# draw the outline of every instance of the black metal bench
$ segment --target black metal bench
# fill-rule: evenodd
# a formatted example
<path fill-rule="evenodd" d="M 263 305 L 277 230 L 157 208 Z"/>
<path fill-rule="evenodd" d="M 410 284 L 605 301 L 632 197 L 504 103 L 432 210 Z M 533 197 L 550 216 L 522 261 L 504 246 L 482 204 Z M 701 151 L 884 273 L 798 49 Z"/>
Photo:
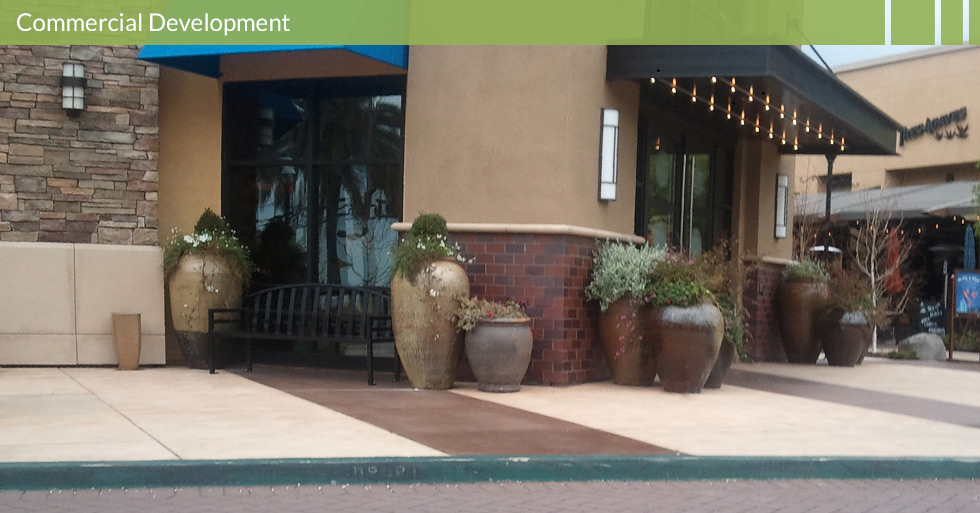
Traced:
<path fill-rule="evenodd" d="M 245 339 L 246 371 L 252 372 L 252 340 L 305 341 L 327 341 L 365 344 L 369 386 L 374 384 L 374 342 L 393 342 L 390 295 L 386 289 L 310 283 L 278 286 L 265 289 L 244 296 L 241 309 L 210 309 L 209 314 L 210 373 L 215 374 L 215 342 L 218 337 Z M 394 355 L 395 362 L 394 381 L 400 380 L 400 362 L 396 349 Z M 222 325 L 234 325 L 229 329 L 215 329 Z"/>

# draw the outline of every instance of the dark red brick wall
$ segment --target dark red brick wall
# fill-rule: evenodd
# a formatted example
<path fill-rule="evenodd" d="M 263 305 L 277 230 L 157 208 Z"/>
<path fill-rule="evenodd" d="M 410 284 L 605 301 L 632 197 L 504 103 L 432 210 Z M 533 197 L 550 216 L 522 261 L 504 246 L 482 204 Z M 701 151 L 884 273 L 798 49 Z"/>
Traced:
<path fill-rule="evenodd" d="M 499 301 L 510 299 L 528 304 L 527 312 L 531 318 L 534 341 L 531 363 L 524 383 L 545 384 L 567 384 L 604 380 L 608 375 L 597 334 L 598 304 L 586 300 L 584 290 L 588 282 L 595 242 L 592 238 L 568 235 L 461 233 L 454 233 L 452 238 L 459 243 L 462 255 L 475 260 L 465 266 L 471 282 L 471 294 Z"/>
<path fill-rule="evenodd" d="M 779 334 L 776 308 L 777 295 L 783 269 L 782 265 L 761 262 L 749 265 L 743 299 L 749 317 L 748 326 L 750 337 L 748 349 L 749 356 L 756 361 L 786 361 L 785 355 Z"/>

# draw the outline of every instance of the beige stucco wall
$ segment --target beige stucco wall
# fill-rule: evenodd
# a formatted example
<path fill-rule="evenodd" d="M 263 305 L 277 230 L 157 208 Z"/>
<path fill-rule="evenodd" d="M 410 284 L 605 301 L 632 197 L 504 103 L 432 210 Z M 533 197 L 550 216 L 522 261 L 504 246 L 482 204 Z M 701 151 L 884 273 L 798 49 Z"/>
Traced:
<path fill-rule="evenodd" d="M 142 348 L 140 360 L 142 364 L 165 364 L 162 263 L 162 252 L 159 247 L 85 244 L 0 242 L 0 268 L 5 270 L 4 286 L 0 291 L 0 365 L 96 365 L 117 363 L 112 338 L 112 313 L 141 313 Z"/>
<path fill-rule="evenodd" d="M 456 223 L 508 223 L 563 224 L 630 233 L 633 227 L 638 100 L 640 87 L 632 82 L 607 82 L 605 78 L 606 47 L 411 46 L 410 71 L 407 78 L 404 217 L 409 222 L 421 211 L 437 212 Z M 598 201 L 598 160 L 601 108 L 605 107 L 620 110 L 619 161 L 617 201 Z"/>
<path fill-rule="evenodd" d="M 961 125 L 972 124 L 973 128 L 965 139 L 959 138 L 937 140 L 930 132 L 906 142 L 899 150 L 900 157 L 838 157 L 834 169 L 835 174 L 852 173 L 853 189 L 943 182 L 951 172 L 957 180 L 977 179 L 974 165 L 980 158 L 980 134 L 976 133 L 978 123 L 969 121 L 980 117 L 980 47 L 948 48 L 915 58 L 838 72 L 839 78 L 900 123 L 909 127 L 924 123 L 927 118 L 936 118 L 967 106 L 967 118 Z M 796 164 L 802 178 L 825 175 L 826 170 L 825 158 L 801 156 Z M 798 181 L 797 190 L 804 193 L 804 186 Z M 816 192 L 817 186 L 809 185 L 810 192 Z M 953 124 L 944 128 L 955 131 Z"/>
<path fill-rule="evenodd" d="M 391 75 L 404 74 L 405 70 L 388 64 L 341 50 L 276 52 L 256 54 L 238 54 L 221 56 L 221 81 L 226 82 L 314 78 Z"/>
<path fill-rule="evenodd" d="M 739 139 L 735 156 L 735 196 L 733 206 L 733 223 L 740 254 L 747 259 L 763 258 L 781 260 L 791 260 L 793 251 L 792 230 L 793 197 L 790 193 L 788 209 L 789 216 L 787 237 L 777 239 L 774 234 L 775 222 L 776 184 L 778 174 L 786 174 L 792 184 L 795 171 L 793 158 L 779 155 L 777 146 L 768 141 L 746 139 Z"/>

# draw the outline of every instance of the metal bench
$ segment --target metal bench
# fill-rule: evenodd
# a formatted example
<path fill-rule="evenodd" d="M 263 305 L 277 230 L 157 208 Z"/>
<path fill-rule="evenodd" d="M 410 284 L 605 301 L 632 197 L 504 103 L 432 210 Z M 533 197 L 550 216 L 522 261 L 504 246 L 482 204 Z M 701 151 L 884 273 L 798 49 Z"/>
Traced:
<path fill-rule="evenodd" d="M 210 373 L 215 374 L 215 344 L 218 337 L 245 339 L 246 371 L 252 372 L 252 340 L 260 340 L 365 343 L 369 386 L 374 384 L 374 343 L 379 342 L 393 342 L 390 295 L 386 289 L 310 283 L 271 287 L 244 296 L 241 309 L 209 309 Z M 400 380 L 400 363 L 396 348 L 394 352 L 395 366 L 394 381 Z M 229 329 L 218 329 L 221 325 L 233 326 Z"/>

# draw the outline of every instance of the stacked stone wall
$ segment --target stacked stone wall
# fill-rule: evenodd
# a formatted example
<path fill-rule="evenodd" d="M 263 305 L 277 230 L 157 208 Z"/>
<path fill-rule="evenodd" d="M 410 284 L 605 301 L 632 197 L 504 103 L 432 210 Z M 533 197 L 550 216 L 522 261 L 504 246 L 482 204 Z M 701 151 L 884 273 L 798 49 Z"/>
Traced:
<path fill-rule="evenodd" d="M 137 60 L 138 46 L 0 46 L 0 241 L 157 245 L 158 239 L 157 191 L 158 119 L 158 66 Z M 88 83 L 85 92 L 85 109 L 75 118 L 62 109 L 60 80 L 64 62 L 82 63 Z"/>

